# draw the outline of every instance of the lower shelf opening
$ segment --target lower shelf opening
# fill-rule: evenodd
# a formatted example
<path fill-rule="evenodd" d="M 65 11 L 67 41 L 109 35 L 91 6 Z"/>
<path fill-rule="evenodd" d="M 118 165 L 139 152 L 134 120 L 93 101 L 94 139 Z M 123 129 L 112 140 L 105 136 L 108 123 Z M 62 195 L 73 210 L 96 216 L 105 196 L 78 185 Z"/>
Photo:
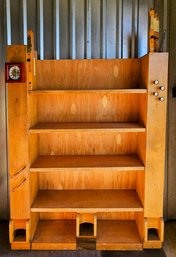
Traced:
<path fill-rule="evenodd" d="M 158 230 L 154 228 L 150 228 L 149 230 L 148 228 L 148 241 L 159 241 L 160 239 L 158 235 Z"/>
<path fill-rule="evenodd" d="M 24 242 L 26 241 L 26 230 L 24 229 L 18 229 L 14 231 L 14 241 L 17 242 L 17 241 Z"/>
<path fill-rule="evenodd" d="M 97 237 L 92 236 L 93 228 L 93 224 L 87 222 L 81 223 L 80 230 L 80 236 L 76 237 L 76 220 L 39 220 L 39 222 L 32 241 L 32 249 L 35 250 L 39 249 L 48 250 L 67 250 L 86 249 L 109 250 L 142 250 L 142 243 L 141 238 L 139 234 L 137 226 L 135 221 L 131 220 L 97 220 Z M 90 232 L 91 236 L 88 236 Z"/>
<path fill-rule="evenodd" d="M 81 236 L 93 236 L 94 234 L 94 225 L 91 223 L 86 222 L 81 224 L 80 225 L 79 235 Z"/>

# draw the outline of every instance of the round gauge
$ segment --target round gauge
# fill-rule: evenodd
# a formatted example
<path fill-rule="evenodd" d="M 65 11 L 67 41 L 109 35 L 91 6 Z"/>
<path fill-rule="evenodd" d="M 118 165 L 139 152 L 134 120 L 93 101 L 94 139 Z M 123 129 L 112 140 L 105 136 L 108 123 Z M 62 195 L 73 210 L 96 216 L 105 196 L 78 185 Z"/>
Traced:
<path fill-rule="evenodd" d="M 10 67 L 9 70 L 9 75 L 10 79 L 15 80 L 19 80 L 20 78 L 20 67 L 19 67 L 15 65 L 15 66 Z"/>

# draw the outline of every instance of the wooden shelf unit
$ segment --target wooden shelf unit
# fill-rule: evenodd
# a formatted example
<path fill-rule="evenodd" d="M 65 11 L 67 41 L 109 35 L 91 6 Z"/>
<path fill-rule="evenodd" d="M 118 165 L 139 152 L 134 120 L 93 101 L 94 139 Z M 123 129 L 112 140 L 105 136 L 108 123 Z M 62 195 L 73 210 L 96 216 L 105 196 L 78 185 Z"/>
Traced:
<path fill-rule="evenodd" d="M 158 248 L 162 247 L 164 225 L 163 220 L 163 197 L 166 117 L 167 95 L 167 69 L 168 57 L 167 53 L 152 53 L 138 59 L 84 60 L 36 60 L 36 53 L 33 47 L 34 43 L 33 34 L 30 30 L 29 35 L 31 39 L 31 50 L 25 46 L 7 46 L 7 62 L 12 63 L 21 62 L 25 63 L 26 83 L 7 83 L 8 99 L 9 176 L 10 180 L 10 207 L 11 211 L 10 232 L 11 249 L 60 250 L 73 250 L 88 247 L 100 250 L 141 250 L 145 248 Z M 149 235 L 150 229 L 155 229 L 158 235 L 158 240 L 151 240 Z M 86 224 L 93 232 L 92 237 L 86 229 Z M 23 234 L 15 237 L 15 233 L 22 230 Z M 153 92 L 159 92 L 159 97 L 154 97 Z M 159 85 L 154 84 L 155 79 L 159 81 Z M 161 91 L 159 86 L 164 86 L 165 90 Z M 165 101 L 160 101 L 163 96 Z"/>

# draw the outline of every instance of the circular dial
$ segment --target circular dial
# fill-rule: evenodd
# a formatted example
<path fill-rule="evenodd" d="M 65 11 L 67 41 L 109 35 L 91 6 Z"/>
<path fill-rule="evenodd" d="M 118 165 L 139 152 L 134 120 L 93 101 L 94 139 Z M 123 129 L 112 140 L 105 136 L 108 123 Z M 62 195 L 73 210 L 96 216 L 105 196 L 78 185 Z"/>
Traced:
<path fill-rule="evenodd" d="M 10 66 L 9 73 L 9 77 L 13 80 L 19 80 L 20 78 L 20 68 L 17 66 L 12 66 L 11 68 Z"/>

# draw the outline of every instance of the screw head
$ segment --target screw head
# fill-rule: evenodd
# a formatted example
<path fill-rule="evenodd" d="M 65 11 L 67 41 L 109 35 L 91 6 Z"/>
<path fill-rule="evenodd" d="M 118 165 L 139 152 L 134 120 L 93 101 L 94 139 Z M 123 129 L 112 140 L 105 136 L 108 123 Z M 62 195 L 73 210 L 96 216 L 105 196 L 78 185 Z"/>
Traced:
<path fill-rule="evenodd" d="M 163 87 L 162 85 L 160 88 L 161 91 L 164 91 L 165 89 L 164 85 Z"/>
<path fill-rule="evenodd" d="M 153 83 L 156 85 L 160 84 L 159 83 L 158 79 L 157 81 L 156 79 Z"/>
<path fill-rule="evenodd" d="M 153 94 L 155 97 L 159 96 L 159 93 L 158 92 L 154 92 Z"/>
<path fill-rule="evenodd" d="M 164 97 L 160 97 L 159 100 L 159 101 L 164 102 L 165 100 L 165 98 Z"/>

